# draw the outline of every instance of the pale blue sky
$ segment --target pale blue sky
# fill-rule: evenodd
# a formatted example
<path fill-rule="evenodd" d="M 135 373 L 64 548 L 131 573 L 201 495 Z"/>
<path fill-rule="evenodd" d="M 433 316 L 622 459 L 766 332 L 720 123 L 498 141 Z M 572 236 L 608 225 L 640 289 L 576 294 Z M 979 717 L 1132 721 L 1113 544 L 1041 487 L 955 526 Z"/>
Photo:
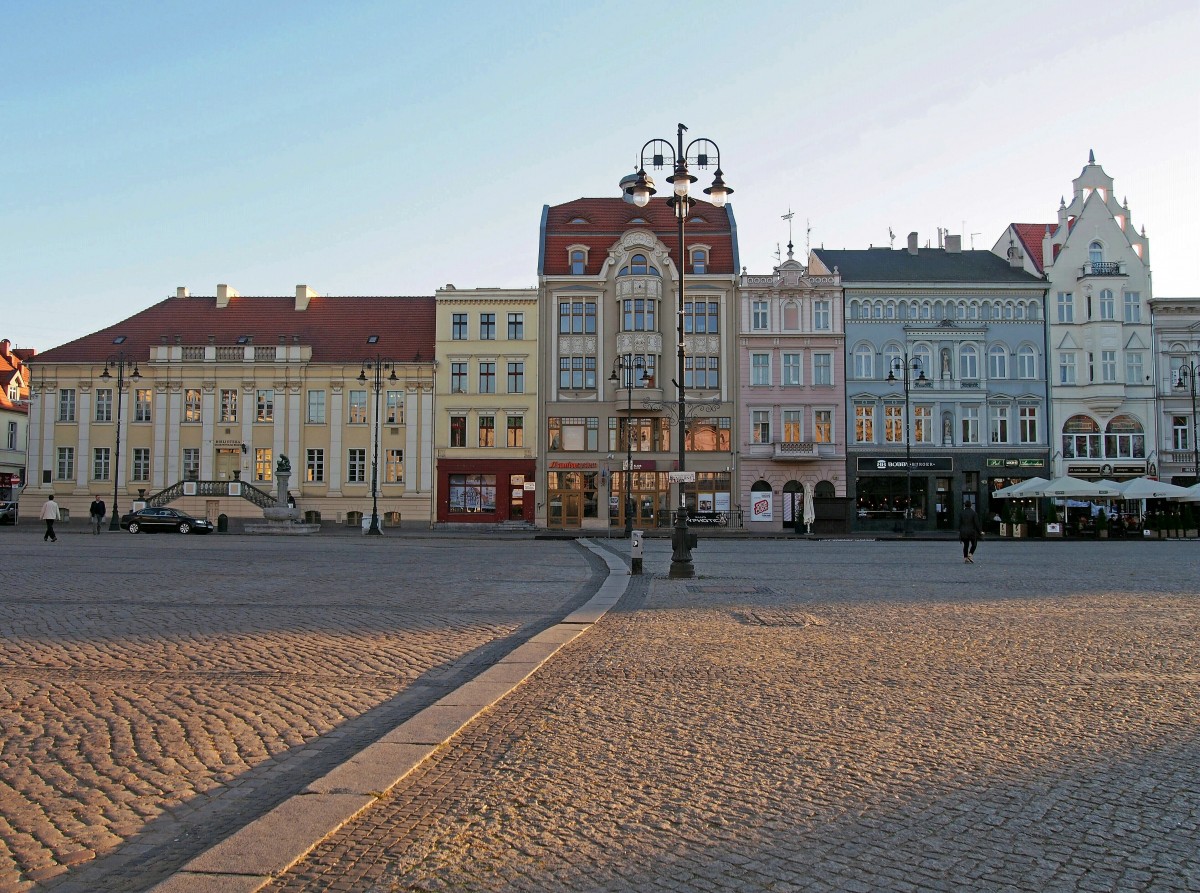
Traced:
<path fill-rule="evenodd" d="M 218 282 L 248 294 L 291 294 L 300 282 L 324 294 L 431 294 L 438 286 L 534 286 L 541 205 L 612 194 L 647 139 L 674 136 L 676 121 L 718 142 L 738 224 L 743 265 L 767 273 L 789 235 L 781 215 L 793 209 L 798 256 L 810 221 L 812 244 L 845 249 L 887 244 L 889 226 L 901 246 L 910 230 L 935 243 L 937 226 L 963 233 L 964 247 L 991 248 L 1007 223 L 1051 221 L 1092 149 L 1149 236 L 1155 296 L 1200 295 L 1197 261 L 1200 137 L 1200 4 L 1196 0 L 984 3 L 611 2 L 425 3 L 393 2 L 5 2 L 0 41 L 0 275 L 1 337 L 43 350 L 107 326 L 187 286 L 195 294 L 213 295 Z"/>

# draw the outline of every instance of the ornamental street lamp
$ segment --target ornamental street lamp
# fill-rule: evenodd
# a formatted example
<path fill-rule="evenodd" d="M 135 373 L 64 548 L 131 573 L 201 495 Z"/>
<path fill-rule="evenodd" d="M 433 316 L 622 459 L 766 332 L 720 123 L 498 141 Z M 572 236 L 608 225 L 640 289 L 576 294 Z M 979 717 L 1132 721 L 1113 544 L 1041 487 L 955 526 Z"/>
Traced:
<path fill-rule="evenodd" d="M 666 202 L 673 209 L 677 224 L 678 247 L 677 350 L 677 370 L 676 374 L 678 430 L 678 471 L 685 472 L 686 428 L 684 313 L 684 285 L 687 254 L 685 239 L 685 222 L 695 201 L 688 193 L 690 185 L 698 179 L 689 173 L 689 162 L 706 170 L 711 159 L 715 165 L 715 174 L 712 185 L 704 190 L 716 208 L 724 207 L 732 190 L 723 181 L 718 146 L 706 137 L 693 140 L 685 147 L 682 139 L 687 126 L 678 123 L 675 145 L 668 139 L 652 139 L 644 144 L 640 152 L 636 182 L 624 189 L 637 207 L 645 207 L 656 192 L 653 181 L 645 171 L 648 158 L 654 169 L 662 169 L 668 161 L 673 166 L 673 174 L 665 179 L 673 185 L 673 194 Z M 678 502 L 674 521 L 672 559 L 669 576 L 673 578 L 693 578 L 694 571 L 688 527 L 685 488 L 682 479 L 678 484 Z"/>
<path fill-rule="evenodd" d="M 888 383 L 893 384 L 901 380 L 903 384 L 905 413 L 904 430 L 906 457 L 905 467 L 906 475 L 906 503 L 902 536 L 908 538 L 914 537 L 912 522 L 912 468 L 910 418 L 911 414 L 910 395 L 910 387 L 911 383 L 924 384 L 927 380 L 920 360 L 905 353 L 902 357 L 895 357 L 887 378 Z"/>
<path fill-rule="evenodd" d="M 386 381 L 393 382 L 399 381 L 395 362 L 378 356 L 365 359 L 361 362 L 360 374 L 356 380 L 364 383 L 368 381 L 368 369 L 372 373 L 375 398 L 375 410 L 371 483 L 372 505 L 372 516 L 367 535 L 382 536 L 379 519 L 377 498 L 378 490 L 378 461 L 380 449 L 380 398 L 383 385 L 383 371 L 390 371 Z"/>
<path fill-rule="evenodd" d="M 104 369 L 99 378 L 109 382 L 112 378 L 109 367 L 116 367 L 116 414 L 114 459 L 112 469 L 114 487 L 112 513 L 109 530 L 116 531 L 120 530 L 118 505 L 120 468 L 120 447 L 122 412 L 122 396 L 124 385 L 125 369 L 131 368 L 130 380 L 139 381 L 141 377 L 136 360 L 128 359 L 124 351 L 119 352 L 106 358 Z"/>
<path fill-rule="evenodd" d="M 632 458 L 633 435 L 632 424 L 632 392 L 634 385 L 634 370 L 639 368 L 645 370 L 645 357 L 635 356 L 631 360 L 624 357 L 617 357 L 609 381 L 619 387 L 622 378 L 618 374 L 619 370 L 624 373 L 624 382 L 627 392 L 626 436 L 627 456 L 623 476 L 625 496 L 624 505 L 624 529 L 626 538 L 631 538 L 633 529 L 632 472 L 633 471 Z"/>
<path fill-rule="evenodd" d="M 1196 361 L 1182 365 L 1179 369 L 1175 388 L 1180 389 L 1185 388 L 1184 379 L 1187 379 L 1187 386 L 1190 392 L 1192 416 L 1191 436 L 1193 451 L 1193 476 L 1194 482 L 1200 482 L 1200 441 L 1197 436 L 1200 432 L 1197 417 L 1197 401 L 1196 378 L 1200 365 Z"/>

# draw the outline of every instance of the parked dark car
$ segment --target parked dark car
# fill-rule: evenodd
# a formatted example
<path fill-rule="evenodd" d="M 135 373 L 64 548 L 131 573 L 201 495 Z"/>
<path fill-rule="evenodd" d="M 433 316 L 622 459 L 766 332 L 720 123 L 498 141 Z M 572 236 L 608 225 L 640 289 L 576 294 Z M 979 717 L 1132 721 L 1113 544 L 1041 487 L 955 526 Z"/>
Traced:
<path fill-rule="evenodd" d="M 161 507 L 149 507 L 123 515 L 120 522 L 121 528 L 133 533 L 145 532 L 172 531 L 185 534 L 190 533 L 206 534 L 213 531 L 213 524 L 205 519 L 198 519 L 173 508 Z"/>
<path fill-rule="evenodd" d="M 0 502 L 0 524 L 9 525 L 15 525 L 17 520 L 18 510 L 18 504 L 15 502 Z"/>

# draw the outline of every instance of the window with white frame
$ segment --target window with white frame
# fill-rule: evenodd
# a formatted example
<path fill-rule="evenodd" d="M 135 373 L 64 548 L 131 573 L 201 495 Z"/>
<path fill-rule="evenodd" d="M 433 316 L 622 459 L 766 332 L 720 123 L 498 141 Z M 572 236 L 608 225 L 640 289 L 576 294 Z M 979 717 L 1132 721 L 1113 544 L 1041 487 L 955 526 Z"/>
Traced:
<path fill-rule="evenodd" d="M 261 423 L 274 421 L 274 389 L 258 389 L 256 393 L 256 421 Z"/>
<path fill-rule="evenodd" d="M 404 468 L 403 449 L 390 448 L 385 451 L 384 483 L 396 484 L 404 482 Z"/>
<path fill-rule="evenodd" d="M 875 409 L 874 405 L 868 404 L 859 404 L 855 407 L 855 443 L 875 443 L 874 431 Z"/>
<path fill-rule="evenodd" d="M 1101 320 L 1115 320 L 1115 303 L 1114 294 L 1111 289 L 1101 289 L 1099 296 L 1099 314 Z"/>
<path fill-rule="evenodd" d="M 751 353 L 751 386 L 767 386 L 771 384 L 770 361 L 770 355 L 767 353 Z"/>
<path fill-rule="evenodd" d="M 1063 458 L 1101 459 L 1101 438 L 1099 426 L 1094 419 L 1084 415 L 1076 415 L 1065 421 L 1062 431 L 1062 448 Z"/>
<path fill-rule="evenodd" d="M 1141 323 L 1141 307 L 1140 292 L 1124 292 L 1124 321 L 1127 323 Z"/>
<path fill-rule="evenodd" d="M 570 275 L 584 275 L 586 271 L 586 254 L 585 250 L 578 248 L 574 248 L 569 251 Z"/>
<path fill-rule="evenodd" d="M 59 389 L 58 414 L 58 422 L 74 422 L 76 419 L 76 390 L 72 388 Z"/>
<path fill-rule="evenodd" d="M 1103 263 L 1103 245 L 1098 241 L 1093 241 L 1089 246 L 1089 263 L 1095 265 Z"/>
<path fill-rule="evenodd" d="M 823 352 L 813 353 L 813 385 L 818 386 L 829 386 L 833 384 L 832 371 L 832 354 Z"/>
<path fill-rule="evenodd" d="M 914 443 L 932 443 L 934 432 L 933 409 L 931 405 L 922 404 L 912 406 L 913 418 L 913 434 L 912 439 Z"/>
<path fill-rule="evenodd" d="M 323 483 L 325 466 L 324 457 L 324 449 L 320 448 L 307 448 L 306 465 L 306 481 L 310 483 Z"/>
<path fill-rule="evenodd" d="M 708 264 L 708 251 L 703 248 L 695 248 L 691 248 L 692 274 L 703 274 L 707 272 Z"/>
<path fill-rule="evenodd" d="M 397 390 L 388 390 L 385 395 L 385 420 L 387 424 L 396 425 L 404 424 L 404 392 Z"/>
<path fill-rule="evenodd" d="M 891 444 L 904 443 L 903 420 L 904 405 L 888 403 L 883 406 L 883 420 L 884 442 Z"/>
<path fill-rule="evenodd" d="M 368 420 L 367 401 L 367 390 L 351 390 L 348 394 L 348 418 L 347 420 L 349 424 L 367 424 Z"/>
<path fill-rule="evenodd" d="M 75 456 L 75 449 L 72 447 L 57 447 L 57 458 L 56 479 L 61 480 L 70 480 L 74 478 L 75 474 L 74 466 Z"/>
<path fill-rule="evenodd" d="M 365 483 L 366 479 L 366 450 L 362 448 L 350 448 L 348 452 L 347 479 L 347 483 Z"/>
<path fill-rule="evenodd" d="M 1145 383 L 1144 361 L 1142 352 L 1134 351 L 1125 353 L 1126 373 L 1126 383 L 1132 385 L 1141 384 Z"/>
<path fill-rule="evenodd" d="M 1109 421 L 1105 431 L 1104 440 L 1105 457 L 1122 459 L 1145 458 L 1145 436 L 1141 423 L 1130 415 L 1118 415 Z"/>
<path fill-rule="evenodd" d="M 783 410 L 782 415 L 782 424 L 783 428 L 782 437 L 783 441 L 789 443 L 797 443 L 804 440 L 803 431 L 803 412 L 799 410 Z"/>
<path fill-rule="evenodd" d="M 102 481 L 106 481 L 110 479 L 111 469 L 111 449 L 107 447 L 93 448 L 93 463 L 92 476 L 93 480 Z"/>
<path fill-rule="evenodd" d="M 183 418 L 183 422 L 188 423 L 198 423 L 202 421 L 202 399 L 200 389 L 189 388 L 184 390 Z"/>
<path fill-rule="evenodd" d="M 1107 383 L 1117 382 L 1117 352 L 1114 350 L 1101 350 L 1101 381 Z"/>
<path fill-rule="evenodd" d="M 980 442 L 980 414 L 978 406 L 963 406 L 961 413 L 961 442 L 965 444 L 974 444 Z"/>
<path fill-rule="evenodd" d="M 996 380 L 1007 379 L 1008 375 L 1008 350 L 1002 345 L 994 345 L 989 348 L 988 355 L 988 375 L 989 379 Z"/>
<path fill-rule="evenodd" d="M 1067 292 L 1058 292 L 1056 297 L 1057 315 L 1057 321 L 1060 323 L 1072 323 L 1074 320 L 1074 310 L 1073 293 Z"/>
<path fill-rule="evenodd" d="M 97 422 L 111 422 L 113 418 L 113 390 L 110 388 L 98 388 L 95 393 L 95 405 L 94 420 Z"/>
<path fill-rule="evenodd" d="M 833 443 L 833 410 L 814 410 L 814 441 L 817 443 Z"/>
<path fill-rule="evenodd" d="M 255 448 L 255 481 L 270 481 L 272 473 L 272 448 Z"/>
<path fill-rule="evenodd" d="M 220 393 L 220 422 L 224 423 L 237 422 L 238 393 L 236 389 L 222 389 Z"/>
<path fill-rule="evenodd" d="M 977 380 L 979 376 L 978 351 L 975 345 L 971 344 L 964 344 L 961 349 L 959 358 L 960 362 L 960 377 L 964 380 Z"/>
<path fill-rule="evenodd" d="M 151 407 L 152 393 L 151 389 L 134 389 L 135 401 L 134 422 L 146 423 L 151 421 Z"/>
<path fill-rule="evenodd" d="M 813 302 L 813 328 L 817 331 L 827 331 L 831 329 L 831 301 L 821 299 Z"/>
<path fill-rule="evenodd" d="M 132 457 L 131 480 L 136 481 L 148 481 L 150 476 L 150 448 L 134 448 L 132 452 Z"/>
<path fill-rule="evenodd" d="M 855 379 L 874 379 L 874 351 L 870 344 L 859 344 L 854 351 L 853 358 Z"/>
<path fill-rule="evenodd" d="M 307 390 L 307 423 L 314 424 L 324 424 L 326 420 L 326 392 L 323 390 Z"/>
<path fill-rule="evenodd" d="M 1017 374 L 1020 379 L 1036 379 L 1038 376 L 1038 368 L 1036 352 L 1032 346 L 1025 345 L 1019 348 L 1017 355 Z"/>
<path fill-rule="evenodd" d="M 770 414 L 769 410 L 751 410 L 751 441 L 755 444 L 771 444 L 771 433 Z"/>
<path fill-rule="evenodd" d="M 799 353 L 786 352 L 782 354 L 781 384 L 785 386 L 798 386 L 802 384 L 802 365 L 803 355 Z"/>
<path fill-rule="evenodd" d="M 1191 449 L 1191 429 L 1190 422 L 1187 416 L 1176 415 L 1172 417 L 1172 448 L 1177 451 L 1185 451 Z"/>
<path fill-rule="evenodd" d="M 188 447 L 182 449 L 182 471 L 184 480 L 198 480 L 200 473 L 200 452 L 199 448 Z"/>
<path fill-rule="evenodd" d="M 599 441 L 599 417 L 551 417 L 547 421 L 548 450 L 553 452 L 564 451 L 597 451 Z"/>
<path fill-rule="evenodd" d="M 752 329 L 756 331 L 765 331 L 769 329 L 769 309 L 767 301 L 760 300 L 752 301 Z"/>
<path fill-rule="evenodd" d="M 1073 351 L 1059 352 L 1059 385 L 1072 385 L 1076 384 L 1076 357 Z"/>
<path fill-rule="evenodd" d="M 1018 409 L 1018 420 L 1019 424 L 1018 431 L 1019 443 L 1026 445 L 1039 443 L 1039 407 L 1035 405 L 1020 405 Z"/>
<path fill-rule="evenodd" d="M 989 422 L 990 442 L 996 444 L 1009 444 L 1009 407 L 1005 405 L 990 405 L 989 410 Z"/>

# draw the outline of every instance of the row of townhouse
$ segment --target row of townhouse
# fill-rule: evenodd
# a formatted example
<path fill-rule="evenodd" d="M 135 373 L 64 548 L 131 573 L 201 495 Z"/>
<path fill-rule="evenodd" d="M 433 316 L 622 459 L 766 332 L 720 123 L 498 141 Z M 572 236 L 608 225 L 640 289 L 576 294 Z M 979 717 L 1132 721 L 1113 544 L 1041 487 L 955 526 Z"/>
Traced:
<path fill-rule="evenodd" d="M 991 492 L 1030 475 L 1194 477 L 1195 414 L 1179 388 L 1196 353 L 1197 301 L 1151 299 L 1148 247 L 1100 166 L 1089 160 L 1054 224 L 1013 224 L 990 251 L 963 250 L 959 235 L 921 246 L 915 232 L 901 249 L 811 250 L 803 263 L 792 254 L 766 275 L 741 268 L 732 208 L 697 202 L 689 210 L 682 254 L 674 212 L 661 200 L 640 207 L 623 198 L 581 199 L 542 209 L 536 289 L 458 289 L 450 284 L 428 297 L 326 297 L 299 285 L 294 297 L 246 297 L 222 284 L 214 297 L 191 296 L 186 289 L 125 321 L 37 356 L 32 389 L 27 500 L 40 501 L 51 491 L 74 513 L 99 492 L 119 502 L 156 498 L 205 515 L 257 516 L 281 455 L 291 458 L 296 503 L 328 520 L 355 520 L 377 500 L 385 524 L 524 523 L 558 529 L 665 528 L 681 502 L 695 524 L 777 531 L 797 523 L 810 501 L 817 531 L 891 529 L 907 512 L 918 529 L 952 528 L 964 502 L 992 511 Z M 678 475 L 681 431 L 687 480 Z"/>
<path fill-rule="evenodd" d="M 7 338 L 0 341 L 0 430 L 4 439 L 0 443 L 0 502 L 12 501 L 23 485 L 25 476 L 29 388 L 30 373 L 27 364 L 36 351 L 14 348 Z"/>

